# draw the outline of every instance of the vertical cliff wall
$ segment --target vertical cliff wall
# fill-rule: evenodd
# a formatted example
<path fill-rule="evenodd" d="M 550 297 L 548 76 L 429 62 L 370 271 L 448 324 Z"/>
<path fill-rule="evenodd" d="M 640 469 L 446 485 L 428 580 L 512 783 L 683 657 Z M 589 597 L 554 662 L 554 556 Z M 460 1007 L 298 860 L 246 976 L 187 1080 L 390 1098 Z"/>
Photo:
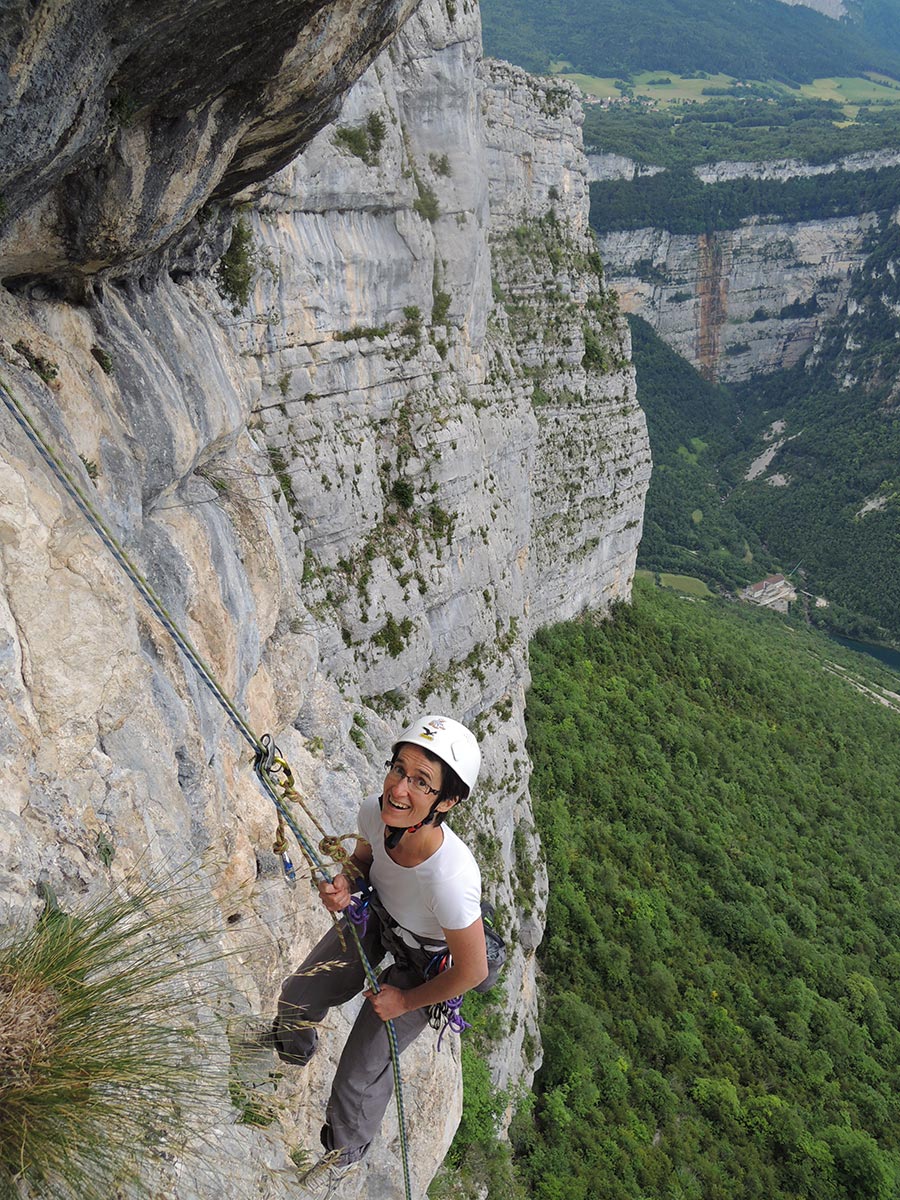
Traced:
<path fill-rule="evenodd" d="M 536 895 L 523 894 L 516 861 L 540 862 L 530 819 L 523 717 L 528 635 L 535 625 L 628 597 L 649 469 L 646 432 L 628 359 L 627 332 L 608 294 L 587 228 L 587 196 L 577 108 L 570 93 L 503 65 L 481 64 L 477 10 L 463 4 L 426 3 L 348 94 L 341 112 L 240 216 L 230 261 L 252 281 L 251 296 L 222 295 L 222 273 L 202 266 L 222 239 L 215 210 L 151 270 L 91 276 L 77 305 L 42 277 L 0 294 L 2 376 L 61 447 L 69 470 L 97 502 L 256 730 L 273 730 L 325 826 L 350 831 L 360 795 L 378 785 L 382 760 L 399 723 L 423 707 L 447 708 L 479 730 L 485 751 L 484 779 L 454 823 L 474 846 L 512 951 L 503 1016 L 509 1031 L 492 1064 L 498 1083 L 529 1076 L 536 1028 L 534 961 L 546 882 L 538 865 Z M 15 425 L 0 423 L 0 636 L 3 708 L 2 902 L 5 919 L 36 913 L 35 882 L 48 880 L 64 904 L 157 863 L 190 865 L 221 902 L 221 942 L 238 953 L 218 970 L 224 999 L 210 1035 L 211 1053 L 227 1054 L 227 1016 L 269 1012 L 281 977 L 328 924 L 303 885 L 287 890 L 271 850 L 275 821 L 226 719 L 53 482 Z M 164 1159 L 148 1160 L 164 1194 L 189 1196 L 294 1194 L 294 1150 L 315 1147 L 327 1085 L 348 1017 L 335 1014 L 313 1067 L 277 1079 L 278 1121 L 263 1131 L 240 1123 L 225 1089 L 187 1170 Z M 437 1055 L 427 1037 L 405 1057 L 415 1188 L 420 1194 L 446 1151 L 460 1108 L 456 1046 Z M 350 1196 L 394 1196 L 400 1167 L 391 1116 Z"/>
<path fill-rule="evenodd" d="M 491 241 L 497 324 L 518 349 L 522 375 L 531 382 L 531 403 L 539 426 L 532 485 L 535 509 L 532 525 L 530 614 L 533 627 L 630 595 L 632 554 L 639 540 L 650 467 L 645 421 L 637 403 L 627 323 L 619 316 L 616 298 L 603 282 L 603 266 L 587 221 L 589 202 L 580 133 L 581 112 L 575 92 L 548 80 L 537 80 L 505 64 L 491 66 L 485 104 L 487 159 L 491 180 Z"/>
<path fill-rule="evenodd" d="M 793 366 L 811 347 L 826 322 L 843 308 L 850 290 L 850 274 L 865 262 L 869 236 L 879 220 L 874 214 L 794 223 L 749 219 L 737 229 L 698 235 L 674 234 L 657 228 L 604 234 L 598 240 L 609 278 L 625 310 L 643 316 L 669 344 L 711 379 L 735 381 Z"/>
<path fill-rule="evenodd" d="M 608 280 L 620 298 L 623 310 L 643 316 L 667 343 L 711 379 L 738 381 L 793 366 L 812 346 L 830 320 L 842 311 L 851 290 L 850 276 L 862 267 L 888 214 L 874 211 L 850 215 L 793 220 L 775 210 L 736 221 L 734 228 L 695 233 L 673 233 L 666 225 L 667 214 L 663 210 L 655 227 L 607 232 L 597 237 Z M 692 168 L 695 176 L 704 185 L 740 184 L 743 180 L 783 183 L 844 173 L 871 172 L 897 167 L 898 150 L 889 148 L 850 154 L 824 164 L 789 159 L 758 162 L 712 162 Z M 600 183 L 658 174 L 661 168 L 640 164 L 618 155 L 597 153 L 589 156 L 589 178 Z"/>
<path fill-rule="evenodd" d="M 327 672 L 372 715 L 403 721 L 422 705 L 453 710 L 487 736 L 487 775 L 477 816 L 461 811 L 456 818 L 480 847 L 489 892 L 518 929 L 508 988 L 511 1032 L 494 1066 L 502 1084 L 517 1073 L 518 1047 L 533 1040 L 533 953 L 539 929 L 517 899 L 516 855 L 536 855 L 529 815 L 523 719 L 527 639 L 535 625 L 628 597 L 650 465 L 644 418 L 637 405 L 625 325 L 606 289 L 590 231 L 578 106 L 572 93 L 502 64 L 481 64 L 476 13 L 434 5 L 410 19 L 394 46 L 349 94 L 338 123 L 321 132 L 301 158 L 274 179 L 251 217 L 258 275 L 252 303 L 233 320 L 232 337 L 257 374 L 259 435 L 282 483 L 281 513 Z"/>

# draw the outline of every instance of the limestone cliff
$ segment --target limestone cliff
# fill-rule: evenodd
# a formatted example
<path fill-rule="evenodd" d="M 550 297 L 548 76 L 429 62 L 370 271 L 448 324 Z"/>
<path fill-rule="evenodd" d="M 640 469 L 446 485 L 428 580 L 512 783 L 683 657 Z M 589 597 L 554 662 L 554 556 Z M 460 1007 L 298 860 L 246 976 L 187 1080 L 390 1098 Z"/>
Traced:
<path fill-rule="evenodd" d="M 735 381 L 793 366 L 812 346 L 829 320 L 842 310 L 849 296 L 851 274 L 864 263 L 880 218 L 875 212 L 856 216 L 791 222 L 773 217 L 750 217 L 734 228 L 696 235 L 674 234 L 662 227 L 607 233 L 597 239 L 609 282 L 618 295 L 624 310 L 642 315 L 669 344 L 711 379 Z M 712 184 L 747 179 L 782 181 L 897 166 L 900 151 L 886 150 L 849 155 L 831 163 L 813 164 L 790 160 L 771 162 L 717 162 L 693 168 L 701 183 Z M 595 180 L 631 179 L 659 171 L 618 155 L 590 154 L 590 177 Z"/>
<path fill-rule="evenodd" d="M 833 174 L 838 171 L 853 171 L 876 170 L 900 164 L 900 151 L 892 148 L 873 151 L 861 151 L 843 156 L 834 161 L 821 163 L 812 163 L 794 159 L 753 162 L 749 161 L 723 161 L 706 163 L 693 168 L 694 173 L 702 183 L 728 182 L 736 179 L 785 180 Z M 624 155 L 599 151 L 587 153 L 589 179 L 593 181 L 628 179 L 661 173 L 663 167 L 638 162 Z"/>
<path fill-rule="evenodd" d="M 801 4 L 820 12 L 825 15 L 834 19 L 838 19 L 846 14 L 847 10 L 842 0 L 781 0 L 781 2 L 790 5 Z"/>
<path fill-rule="evenodd" d="M 129 57 L 110 34 L 90 96 L 56 137 L 59 149 L 19 188 L 2 247 L 11 289 L 0 292 L 1 374 L 62 452 L 255 729 L 272 731 L 291 762 L 303 793 L 328 829 L 350 831 L 360 794 L 379 785 L 379 768 L 398 724 L 424 706 L 449 709 L 481 734 L 485 773 L 474 798 L 453 823 L 469 837 L 512 950 L 504 1006 L 508 1032 L 492 1064 L 498 1084 L 529 1078 L 537 1043 L 534 954 L 546 885 L 530 818 L 524 696 L 528 637 L 535 625 L 628 597 L 649 470 L 646 430 L 636 399 L 626 330 L 602 278 L 589 229 L 578 111 L 572 93 L 517 70 L 480 62 L 478 11 L 464 3 L 427 2 L 345 96 L 356 67 L 405 13 L 398 5 L 332 39 L 337 6 L 309 6 L 309 38 L 271 46 L 251 70 L 238 120 L 213 136 L 210 113 L 229 107 L 210 63 L 240 57 L 251 25 L 238 21 L 228 50 L 229 5 L 197 5 L 220 24 L 201 72 L 175 56 L 167 85 L 173 15 L 163 12 Z M 153 864 L 190 864 L 215 892 L 224 914 L 220 938 L 240 952 L 219 971 L 232 1014 L 268 1013 L 282 976 L 327 925 L 303 884 L 293 893 L 278 878 L 272 805 L 259 794 L 244 745 L 8 418 L 0 424 L 0 667 L 5 805 L 0 817 L 3 918 L 35 913 L 39 877 L 50 882 L 64 904 Z M 297 1147 L 313 1148 L 336 1052 L 349 1017 L 336 1014 L 310 1071 L 277 1080 L 280 1120 L 264 1131 L 240 1123 L 224 1091 L 189 1171 L 163 1159 L 147 1167 L 166 1196 L 295 1195 Z M 460 1106 L 456 1047 L 436 1056 L 426 1037 L 404 1059 L 415 1194 L 421 1195 L 450 1143 Z M 230 249 L 253 294 L 220 295 L 223 274 L 208 265 L 228 240 L 228 221 L 202 204 L 246 191 L 305 142 L 303 153 L 258 189 Z M 134 78 L 135 122 L 111 136 L 85 115 L 107 83 L 109 46 L 143 65 Z M 349 1197 L 399 1195 L 396 1126 L 392 1115 Z M 17 76 L 38 112 L 43 47 L 66 25 L 31 25 L 17 42 Z M 89 194 L 73 201 L 71 155 L 88 145 L 76 175 L 91 164 Z M 208 135 L 198 172 L 184 174 L 185 147 Z M 143 103 L 155 88 L 176 138 L 166 153 L 165 121 Z M 306 79 L 304 98 L 287 103 L 282 72 Z M 308 139 L 327 111 L 344 100 L 337 121 Z M 221 1053 L 226 1010 L 209 1041 Z"/>
<path fill-rule="evenodd" d="M 792 366 L 809 350 L 825 323 L 843 307 L 849 294 L 850 274 L 866 260 L 867 237 L 879 222 L 876 213 L 855 217 L 788 223 L 749 219 L 737 229 L 698 235 L 673 234 L 659 228 L 606 234 L 598 239 L 610 284 L 616 290 L 624 310 L 641 315 L 675 349 L 711 379 L 734 381 Z"/>

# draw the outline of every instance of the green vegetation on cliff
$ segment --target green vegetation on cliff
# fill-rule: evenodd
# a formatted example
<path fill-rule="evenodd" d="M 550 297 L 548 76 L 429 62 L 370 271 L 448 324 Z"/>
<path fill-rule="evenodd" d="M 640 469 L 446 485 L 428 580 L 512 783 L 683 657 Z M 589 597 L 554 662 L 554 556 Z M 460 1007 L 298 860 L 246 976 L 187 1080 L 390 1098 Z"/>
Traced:
<path fill-rule="evenodd" d="M 639 585 L 633 608 L 619 607 L 610 622 L 585 621 L 544 631 L 532 642 L 528 720 L 535 812 L 551 875 L 548 926 L 540 955 L 545 981 L 542 1031 L 546 1056 L 530 1104 L 521 1110 L 511 1130 L 524 1192 L 537 1200 L 637 1200 L 647 1196 L 699 1200 L 893 1197 L 900 1163 L 900 910 L 894 889 L 900 836 L 896 799 L 900 782 L 899 716 L 858 695 L 828 664 L 854 660 L 796 624 L 719 601 L 687 601 Z"/>

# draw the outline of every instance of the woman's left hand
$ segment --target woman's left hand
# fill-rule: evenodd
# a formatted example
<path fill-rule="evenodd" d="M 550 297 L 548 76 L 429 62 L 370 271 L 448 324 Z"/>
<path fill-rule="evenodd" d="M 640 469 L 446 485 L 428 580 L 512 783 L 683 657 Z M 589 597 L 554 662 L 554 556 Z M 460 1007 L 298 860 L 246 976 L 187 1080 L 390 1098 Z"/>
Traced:
<path fill-rule="evenodd" d="M 384 985 L 378 993 L 368 990 L 364 992 L 365 998 L 369 1001 L 379 1017 L 385 1022 L 400 1016 L 407 1012 L 406 995 L 404 991 L 389 985 Z"/>

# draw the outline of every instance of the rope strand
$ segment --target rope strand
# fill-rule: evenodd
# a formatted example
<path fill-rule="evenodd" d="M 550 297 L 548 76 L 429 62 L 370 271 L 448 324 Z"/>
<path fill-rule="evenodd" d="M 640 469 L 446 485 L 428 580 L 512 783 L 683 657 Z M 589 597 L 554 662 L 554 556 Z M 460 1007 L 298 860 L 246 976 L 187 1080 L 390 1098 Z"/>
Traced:
<path fill-rule="evenodd" d="M 195 670 L 228 717 L 234 727 L 254 751 L 254 769 L 261 786 L 277 810 L 280 830 L 284 824 L 290 829 L 312 869 L 319 872 L 328 883 L 333 882 L 333 876 L 323 863 L 315 848 L 300 829 L 286 805 L 286 795 L 279 796 L 277 783 L 271 776 L 268 765 L 272 762 L 269 735 L 256 736 L 235 703 L 221 687 L 200 654 L 179 627 L 155 591 L 139 570 L 96 508 L 84 493 L 2 378 L 0 378 L 0 398 L 39 455 Z M 401 1077 L 399 1067 L 399 1048 L 393 1020 L 386 1023 L 390 1046 L 400 1135 L 401 1155 L 406 1200 L 412 1200 Z M 377 994 L 381 989 L 355 928 L 351 926 L 350 931 L 370 988 Z M 286 762 L 280 760 L 289 780 L 291 799 L 298 798 L 293 786 L 293 776 Z M 302 802 L 303 810 L 324 837 L 324 831 Z M 286 871 L 294 872 L 284 847 L 281 852 Z"/>

